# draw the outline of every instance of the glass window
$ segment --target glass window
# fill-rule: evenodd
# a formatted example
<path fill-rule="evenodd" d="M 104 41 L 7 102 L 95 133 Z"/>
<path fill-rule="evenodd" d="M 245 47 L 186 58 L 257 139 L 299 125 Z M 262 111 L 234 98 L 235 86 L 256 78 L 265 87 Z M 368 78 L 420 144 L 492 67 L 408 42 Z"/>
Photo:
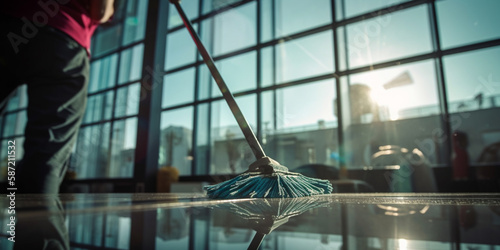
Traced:
<path fill-rule="evenodd" d="M 92 62 L 90 71 L 89 90 L 90 93 L 95 92 L 115 86 L 118 57 L 117 53 L 112 55 Z"/>
<path fill-rule="evenodd" d="M 92 42 L 92 56 L 96 57 L 110 52 L 115 50 L 119 48 L 120 37 L 121 37 L 123 25 L 122 23 L 117 23 L 112 26 L 101 26 L 97 29 L 96 33 L 93 37 Z"/>
<path fill-rule="evenodd" d="M 161 122 L 160 143 L 159 166 L 172 166 L 178 169 L 181 176 L 191 175 L 192 153 L 193 118 L 193 107 L 187 107 L 185 108 L 177 109 L 170 111 L 166 111 L 162 113 Z"/>
<path fill-rule="evenodd" d="M 272 47 L 267 47 L 262 49 L 260 52 L 260 56 L 261 60 L 260 64 L 261 68 L 260 67 L 261 72 L 260 79 L 262 88 L 263 87 L 270 86 L 274 84 L 274 65 L 273 61 L 274 55 L 274 51 L 275 47 L 270 46 Z"/>
<path fill-rule="evenodd" d="M 276 108 L 277 130 L 293 129 L 308 130 L 308 128 L 318 128 L 318 126 L 329 127 L 336 127 L 333 106 L 333 101 L 335 98 L 335 87 L 333 79 L 324 81 L 284 88 L 277 91 L 276 98 Z"/>
<path fill-rule="evenodd" d="M 110 163 L 107 177 L 114 178 L 118 178 L 133 177 L 133 172 L 135 151 L 137 127 L 137 118 L 130 118 L 125 120 L 115 121 L 113 124 L 113 136 L 111 146 L 111 152 Z"/>
<path fill-rule="evenodd" d="M 265 42 L 273 39 L 274 38 L 273 29 L 273 20 L 272 16 L 273 10 L 273 5 L 274 1 L 258 1 L 258 4 L 260 4 L 260 28 L 259 26 L 261 39 L 260 43 L 261 42 Z"/>
<path fill-rule="evenodd" d="M 114 92 L 110 91 L 105 93 L 91 96 L 88 98 L 86 111 L 83 119 L 83 123 L 90 123 L 105 120 L 111 119 L 112 112 L 114 99 Z"/>
<path fill-rule="evenodd" d="M 225 174 L 229 173 L 236 174 L 247 170 L 249 165 L 256 160 L 238 125 L 226 102 L 223 100 L 211 102 L 211 138 L 212 144 L 211 165 L 210 174 Z M 256 126 L 256 95 L 249 95 L 236 98 L 235 99 L 250 126 L 255 130 Z"/>
<path fill-rule="evenodd" d="M 211 93 L 213 88 L 216 88 L 211 86 L 212 83 L 214 83 L 213 78 L 208 68 L 205 64 L 202 64 L 202 65 L 198 67 L 198 95 L 197 99 L 200 100 L 206 99 L 211 97 Z"/>
<path fill-rule="evenodd" d="M 143 39 L 145 33 L 147 12 L 148 0 L 128 0 L 127 5 L 126 14 L 124 22 L 123 45 L 126 45 Z"/>
<path fill-rule="evenodd" d="M 214 10 L 215 10 L 226 7 L 232 4 L 242 1 L 243 0 L 203 0 L 203 14 L 206 14 Z"/>
<path fill-rule="evenodd" d="M 348 59 L 346 55 L 348 49 L 346 46 L 346 38 L 347 34 L 346 29 L 344 26 L 338 28 L 336 33 L 337 37 L 337 45 L 336 52 L 338 53 L 339 71 L 343 71 L 347 69 L 347 65 Z"/>
<path fill-rule="evenodd" d="M 500 47 L 495 47 L 443 57 L 445 76 L 447 86 L 446 88 L 450 113 L 495 107 L 500 105 L 499 99 L 500 93 L 500 76 L 497 71 L 500 65 Z"/>
<path fill-rule="evenodd" d="M 353 68 L 371 65 L 404 57 L 413 56 L 433 51 L 432 50 L 431 36 L 427 7 L 428 6 L 423 5 L 412 8 L 388 14 L 356 23 L 347 26 L 347 45 L 342 41 L 340 41 L 340 48 L 346 48 L 348 57 L 348 67 Z"/>
<path fill-rule="evenodd" d="M 297 0 L 276 0 L 275 3 L 276 6 L 275 11 L 275 38 L 281 37 L 323 25 L 331 23 L 331 9 L 330 0 L 315 0 L 314 2 Z"/>
<path fill-rule="evenodd" d="M 216 62 L 217 68 L 222 76 L 231 93 L 235 93 L 256 88 L 256 51 L 251 52 L 240 55 L 217 61 Z M 212 85 L 212 97 L 222 96 L 221 92 L 215 81 L 211 76 Z M 204 84 L 201 81 L 200 84 Z"/>
<path fill-rule="evenodd" d="M 196 147 L 195 168 L 196 172 L 192 174 L 201 175 L 208 175 L 208 167 L 210 160 L 210 103 L 204 103 L 197 106 L 196 119 L 197 117 L 196 130 L 196 142 L 195 140 Z"/>
<path fill-rule="evenodd" d="M 77 142 L 71 158 L 71 164 L 75 170 L 78 179 L 99 178 L 103 178 L 108 176 L 109 162 L 109 153 L 110 123 L 106 123 L 98 125 L 82 127 L 79 131 Z"/>
<path fill-rule="evenodd" d="M 197 50 L 195 45 L 187 30 L 185 29 L 180 29 L 180 30 L 170 33 L 167 36 L 165 62 L 165 70 L 169 70 L 188 64 L 195 62 Z M 196 26 L 194 26 L 194 27 L 196 31 Z"/>
<path fill-rule="evenodd" d="M 401 3 L 411 1 L 409 0 L 372 0 L 368 1 L 358 0 L 336 0 L 336 8 L 342 12 L 337 12 L 337 20 L 340 20 L 344 18 L 348 18 L 356 16 L 373 11 L 395 5 Z M 342 16 L 344 8 L 345 8 L 345 17 Z"/>
<path fill-rule="evenodd" d="M 349 91 L 342 95 L 343 105 L 343 117 L 345 145 L 345 160 L 347 166 L 353 168 L 369 166 L 384 168 L 393 165 L 410 164 L 410 171 L 425 171 L 430 165 L 441 164 L 447 161 L 447 157 L 444 153 L 447 141 L 438 139 L 442 132 L 443 125 L 440 114 L 435 67 L 433 60 L 420 62 L 356 74 L 341 78 L 342 88 Z M 403 158 L 400 149 L 404 148 L 410 152 L 416 149 L 425 157 L 422 161 L 399 162 Z M 418 181 L 422 183 L 428 183 L 423 180 Z M 408 191 L 413 189 L 402 189 Z M 410 173 L 404 176 L 409 177 Z M 429 187 L 434 185 L 429 183 Z"/>
<path fill-rule="evenodd" d="M 276 77 L 278 82 L 285 82 L 319 75 L 329 73 L 333 73 L 334 68 L 333 49 L 333 35 L 331 30 L 324 32 L 278 44 L 276 47 L 276 61 L 277 65 L 276 72 Z"/>
<path fill-rule="evenodd" d="M 481 164 L 487 165 L 483 168 L 477 170 L 478 178 L 486 179 L 493 176 L 491 171 L 487 166 L 500 163 L 500 119 L 498 115 L 500 103 L 500 76 L 497 71 L 500 65 L 500 47 L 494 47 L 445 57 L 443 59 L 449 111 L 451 113 L 450 122 L 452 133 L 461 132 L 464 138 L 464 144 L 460 146 L 466 149 L 468 155 L 469 163 L 474 165 Z M 456 148 L 458 140 L 453 140 L 454 151 Z M 443 136 L 444 140 L 448 137 Z"/>
<path fill-rule="evenodd" d="M 436 1 L 436 7 L 442 48 L 445 49 L 461 45 L 465 45 L 477 42 L 500 38 L 500 29 L 497 27 L 500 22 L 500 15 L 497 14 L 500 7 L 500 1 L 492 0 L 485 0 L 478 2 L 463 0 L 457 0 L 451 1 Z"/>
<path fill-rule="evenodd" d="M 240 7 L 234 8 L 217 15 L 213 19 L 213 25 L 210 30 L 213 30 L 213 56 L 215 56 L 223 54 L 248 47 L 256 44 L 256 2 L 251 2 Z M 209 20 L 205 22 L 212 22 Z M 208 38 L 203 40 L 209 40 Z"/>
<path fill-rule="evenodd" d="M 181 2 L 181 6 L 185 13 L 189 20 L 197 19 L 199 11 L 199 0 L 192 0 L 188 1 L 183 1 Z M 177 11 L 174 5 L 170 4 L 169 5 L 168 28 L 172 28 L 178 26 L 183 25 L 183 24 L 182 20 Z"/>
<path fill-rule="evenodd" d="M 114 114 L 115 118 L 126 116 L 136 115 L 139 109 L 140 95 L 140 83 L 136 83 L 117 89 L 116 99 L 115 112 Z"/>
<path fill-rule="evenodd" d="M 166 75 L 164 78 L 163 83 L 162 107 L 167 107 L 192 102 L 194 101 L 195 68 L 192 68 L 185 70 Z"/>
<path fill-rule="evenodd" d="M 256 51 L 247 53 L 225 59 L 219 60 L 215 62 L 216 66 L 229 89 L 233 94 L 239 92 L 254 89 L 257 87 L 256 58 Z M 199 67 L 198 83 L 199 85 L 198 99 L 204 99 L 222 96 L 220 89 L 213 78 L 207 66 L 204 64 Z"/>
<path fill-rule="evenodd" d="M 262 134 L 262 144 L 267 154 L 274 158 L 282 164 L 292 169 L 307 164 L 317 163 L 330 165 L 334 164 L 331 158 L 331 154 L 337 150 L 336 132 L 337 120 L 335 116 L 333 101 L 336 99 L 335 83 L 332 79 L 279 89 L 275 91 L 267 91 L 263 93 Z"/>
<path fill-rule="evenodd" d="M 26 110 L 18 112 L 9 114 L 8 114 L 4 117 L 5 121 L 3 131 L 3 137 L 6 137 L 16 135 L 20 135 L 24 134 L 25 126 L 26 128 L 27 118 L 27 114 Z"/>
<path fill-rule="evenodd" d="M 141 78 L 142 71 L 143 55 L 143 51 L 144 45 L 140 44 L 129 49 L 122 51 L 120 57 L 120 62 L 118 82 L 120 84 L 138 80 Z"/>
<path fill-rule="evenodd" d="M 411 118 L 439 114 L 438 93 L 435 69 L 432 61 L 426 61 L 360 73 L 349 76 L 350 86 L 350 109 L 351 121 L 354 123 L 369 123 L 375 121 L 382 121 Z"/>
<path fill-rule="evenodd" d="M 15 93 L 10 98 L 7 104 L 6 111 L 11 111 L 19 109 L 26 108 L 28 103 L 27 89 L 27 85 L 20 85 L 15 91 L 14 89 Z"/>

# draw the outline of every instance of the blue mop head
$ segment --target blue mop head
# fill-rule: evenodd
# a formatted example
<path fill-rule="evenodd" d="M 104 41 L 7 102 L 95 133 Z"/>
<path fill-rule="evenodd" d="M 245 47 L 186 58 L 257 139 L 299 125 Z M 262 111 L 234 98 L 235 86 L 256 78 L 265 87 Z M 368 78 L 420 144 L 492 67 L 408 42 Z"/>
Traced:
<path fill-rule="evenodd" d="M 298 173 L 289 172 L 287 168 L 281 165 L 277 162 L 268 157 L 264 157 L 249 166 L 249 170 L 234 178 L 221 183 L 203 187 L 207 192 L 208 197 L 213 198 L 225 199 L 244 198 L 294 198 L 306 196 L 325 194 L 331 193 L 333 189 L 331 183 L 327 180 L 311 178 Z"/>

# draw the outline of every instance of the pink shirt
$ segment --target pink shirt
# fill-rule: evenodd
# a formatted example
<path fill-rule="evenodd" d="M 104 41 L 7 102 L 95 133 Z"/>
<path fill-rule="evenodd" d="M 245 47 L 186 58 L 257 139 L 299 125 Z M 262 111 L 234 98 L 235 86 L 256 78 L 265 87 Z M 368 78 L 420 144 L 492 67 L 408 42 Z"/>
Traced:
<path fill-rule="evenodd" d="M 6 2 L 7 8 L 3 10 L 5 13 L 22 19 L 25 24 L 40 28 L 47 25 L 57 29 L 67 34 L 88 51 L 90 47 L 91 38 L 95 30 L 99 24 L 98 20 L 92 20 L 89 13 L 88 4 L 90 0 L 35 0 L 13 1 L 10 0 Z"/>

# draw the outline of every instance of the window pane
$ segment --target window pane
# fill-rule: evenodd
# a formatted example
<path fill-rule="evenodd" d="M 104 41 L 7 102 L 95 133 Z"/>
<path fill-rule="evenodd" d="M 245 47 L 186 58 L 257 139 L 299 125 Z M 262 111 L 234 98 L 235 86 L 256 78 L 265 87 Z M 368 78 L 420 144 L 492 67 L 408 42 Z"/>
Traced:
<path fill-rule="evenodd" d="M 162 107 L 167 107 L 192 102 L 194 101 L 195 68 L 192 68 L 185 70 L 166 75 L 163 82 L 164 83 L 162 101 Z"/>
<path fill-rule="evenodd" d="M 260 79 L 262 88 L 263 87 L 270 86 L 274 84 L 274 77 L 273 79 L 274 71 L 273 63 L 274 53 L 274 47 L 267 47 L 263 49 L 262 49 L 260 53 L 261 63 L 260 62 L 261 70 L 261 79 Z"/>
<path fill-rule="evenodd" d="M 395 5 L 401 3 L 411 1 L 409 0 L 373 0 L 367 1 L 361 0 L 336 0 L 336 8 L 342 9 L 341 1 L 344 3 L 345 11 L 345 18 L 349 18 L 366 13 L 379 9 L 384 8 Z M 337 20 L 342 19 L 342 15 L 338 15 Z"/>
<path fill-rule="evenodd" d="M 192 20 L 198 17 L 199 4 L 199 0 L 191 0 L 189 1 L 182 1 L 181 5 L 188 18 L 188 19 Z M 169 11 L 168 28 L 172 28 L 183 24 L 182 20 L 179 15 L 175 7 L 171 4 L 169 4 Z"/>
<path fill-rule="evenodd" d="M 256 88 L 256 51 L 251 52 L 247 53 L 222 60 L 216 62 L 216 66 L 223 78 L 231 93 L 235 93 Z M 212 76 L 212 97 L 222 96 L 221 92 L 215 81 Z"/>
<path fill-rule="evenodd" d="M 256 51 L 251 52 L 221 60 L 215 62 L 218 69 L 231 93 L 235 93 L 253 89 L 257 87 L 256 58 Z M 198 85 L 199 83 L 198 95 L 198 99 L 206 99 L 208 98 L 222 96 L 220 89 L 213 78 L 207 66 L 204 64 L 199 67 Z"/>
<path fill-rule="evenodd" d="M 337 49 L 336 51 L 338 54 L 339 66 L 339 70 L 342 71 L 346 70 L 347 68 L 348 59 L 346 55 L 347 51 L 349 50 L 346 46 L 347 43 L 346 38 L 347 35 L 346 28 L 342 26 L 338 28 L 336 33 L 338 41 L 337 45 Z"/>
<path fill-rule="evenodd" d="M 125 120 L 115 121 L 113 125 L 113 135 L 111 147 L 111 155 L 110 164 L 107 177 L 115 178 L 118 177 L 122 178 L 127 177 L 132 177 L 133 175 L 134 157 L 136 141 L 137 129 L 137 118 L 130 118 Z"/>
<path fill-rule="evenodd" d="M 268 91 L 263 94 L 263 105 L 262 129 L 263 133 L 262 144 L 267 154 L 274 158 L 282 164 L 292 169 L 304 165 L 316 163 L 332 166 L 334 163 L 331 158 L 332 153 L 338 151 L 336 135 L 337 120 L 334 115 L 333 106 L 333 102 L 336 98 L 335 89 L 335 83 L 333 79 L 328 80 L 279 89 L 276 91 Z"/>
<path fill-rule="evenodd" d="M 146 22 L 148 1 L 146 0 L 129 0 L 127 4 L 126 15 L 124 22 L 124 26 L 123 43 L 121 44 L 125 45 L 141 40 L 144 38 Z"/>
<path fill-rule="evenodd" d="M 434 61 L 427 61 L 409 64 L 357 74 L 341 79 L 343 89 L 349 89 L 348 93 L 342 95 L 343 99 L 343 115 L 345 146 L 345 159 L 348 167 L 355 168 L 368 166 L 383 168 L 393 165 L 409 166 L 418 174 L 425 174 L 431 165 L 447 163 L 446 146 L 447 142 L 438 138 L 442 132 L 443 124 L 439 110 L 439 102 Z M 417 161 L 399 161 L 405 159 L 401 147 L 411 152 L 416 148 L 422 157 L 416 156 Z M 426 181 L 432 180 L 415 180 L 414 181 L 432 188 L 434 184 Z M 396 190 L 403 191 L 424 191 L 421 189 L 411 189 L 411 186 L 406 186 Z M 400 174 L 409 178 L 410 174 Z M 406 179 L 405 183 L 412 183 Z M 427 191 L 436 191 L 429 188 Z"/>
<path fill-rule="evenodd" d="M 208 68 L 204 63 L 203 65 L 199 66 L 198 69 L 198 100 L 201 100 L 206 99 L 211 97 L 211 90 L 216 87 L 214 87 L 210 86 L 214 83 L 213 78 Z"/>
<path fill-rule="evenodd" d="M 92 56 L 99 56 L 110 52 L 119 48 L 120 39 L 118 39 L 121 35 L 123 23 L 118 23 L 113 26 L 104 27 L 106 26 L 101 26 L 96 30 L 95 35 L 92 40 Z"/>
<path fill-rule="evenodd" d="M 6 137 L 16 135 L 20 135 L 24 134 L 25 126 L 26 128 L 27 118 L 27 112 L 28 111 L 24 110 L 19 112 L 9 114 L 5 116 L 4 117 L 5 121 L 4 125 L 3 136 Z"/>
<path fill-rule="evenodd" d="M 188 64 L 195 62 L 197 52 L 196 47 L 187 30 L 181 28 L 180 30 L 167 34 L 167 39 L 165 61 L 165 70 L 169 70 Z M 196 25 L 194 28 L 196 29 Z"/>
<path fill-rule="evenodd" d="M 113 90 L 108 92 L 88 97 L 87 105 L 83 121 L 84 125 L 86 123 L 100 122 L 99 121 L 111 119 L 111 115 L 113 106 L 114 98 L 114 94 Z"/>
<path fill-rule="evenodd" d="M 435 69 L 432 61 L 421 62 L 409 64 L 352 75 L 350 77 L 350 96 L 351 101 L 350 106 L 351 121 L 354 123 L 369 123 L 375 121 L 383 121 L 409 118 L 433 115 L 439 114 L 438 95 Z"/>
<path fill-rule="evenodd" d="M 196 135 L 196 158 L 195 156 L 196 173 L 192 174 L 202 175 L 206 175 L 208 174 L 210 158 L 210 104 L 205 103 L 197 106 L 197 111 L 196 113 L 197 117 L 197 121 L 196 128 L 197 126 Z"/>
<path fill-rule="evenodd" d="M 92 62 L 90 71 L 89 90 L 90 93 L 102 90 L 108 88 L 115 86 L 118 55 L 114 54 L 112 55 Z"/>
<path fill-rule="evenodd" d="M 266 42 L 274 38 L 273 30 L 273 26 L 272 22 L 273 22 L 272 14 L 273 8 L 272 9 L 273 3 L 273 1 L 258 1 L 258 4 L 260 4 L 260 30 L 261 42 Z"/>
<path fill-rule="evenodd" d="M 241 1 L 243 0 L 203 0 L 203 14 L 206 14 L 214 10 L 216 10 L 227 6 Z"/>
<path fill-rule="evenodd" d="M 276 94 L 276 120 L 277 118 L 276 129 L 279 131 L 285 131 L 289 129 L 295 131 L 299 131 L 310 130 L 311 128 L 316 129 L 320 126 L 326 128 L 336 127 L 336 120 L 333 109 L 333 100 L 336 98 L 334 80 L 326 80 L 318 82 L 279 89 Z"/>
<path fill-rule="evenodd" d="M 140 97 L 140 83 L 136 83 L 130 85 L 126 87 L 118 88 L 117 93 L 115 111 L 115 118 L 120 117 L 134 115 L 138 113 Z"/>
<path fill-rule="evenodd" d="M 443 57 L 443 59 L 447 88 L 448 105 L 451 113 L 490 108 L 500 105 L 500 75 L 497 73 L 500 66 L 500 47 L 495 47 Z"/>
<path fill-rule="evenodd" d="M 75 150 L 72 155 L 71 161 L 78 179 L 99 178 L 107 177 L 107 173 L 109 166 L 109 147 L 110 123 L 103 124 L 92 126 L 82 127 L 79 132 Z"/>
<path fill-rule="evenodd" d="M 182 176 L 192 175 L 191 167 L 192 161 L 192 145 L 193 123 L 193 106 L 185 108 L 162 112 L 161 123 L 160 150 L 159 157 L 159 166 L 172 166 L 179 170 L 179 174 Z"/>
<path fill-rule="evenodd" d="M 327 31 L 276 45 L 277 59 L 276 77 L 278 82 L 284 82 L 333 72 L 334 67 L 333 52 L 333 35 L 331 31 Z"/>
<path fill-rule="evenodd" d="M 256 160 L 238 125 L 226 102 L 222 100 L 211 103 L 211 110 L 212 114 L 211 119 L 211 138 L 212 144 L 211 165 L 210 174 L 225 174 L 229 173 L 236 174 L 247 170 L 249 165 Z M 236 98 L 236 101 L 250 126 L 255 130 L 256 120 L 256 95 L 248 95 Z"/>
<path fill-rule="evenodd" d="M 118 79 L 119 84 L 125 83 L 137 80 L 139 80 L 141 76 L 142 71 L 143 53 L 144 44 L 140 44 L 133 47 L 122 52 L 120 58 L 119 78 Z"/>
<path fill-rule="evenodd" d="M 349 68 L 353 68 L 370 65 L 409 56 L 413 56 L 432 51 L 431 35 L 427 7 L 424 5 L 388 14 L 357 23 L 352 24 L 347 26 L 347 46 L 348 64 Z M 345 45 L 341 43 L 340 48 L 342 49 Z"/>
<path fill-rule="evenodd" d="M 441 45 L 443 49 L 469 44 L 476 42 L 480 42 L 500 37 L 500 29 L 497 27 L 500 22 L 500 15 L 497 14 L 500 7 L 500 1 L 494 0 L 483 0 L 478 2 L 467 0 L 457 0 L 451 1 L 447 1 L 440 1 L 436 2 L 439 29 L 441 36 Z"/>
<path fill-rule="evenodd" d="M 12 111 L 18 109 L 26 108 L 28 103 L 27 89 L 27 85 L 22 85 L 16 89 L 14 95 L 10 97 L 10 98 L 7 104 L 6 111 Z"/>
<path fill-rule="evenodd" d="M 213 27 L 210 27 L 210 30 L 213 30 L 213 56 L 221 55 L 222 54 L 251 46 L 256 44 L 256 2 L 251 2 L 240 7 L 229 10 L 215 16 L 213 20 Z M 203 36 L 204 40 L 210 40 L 204 37 Z M 202 28 L 209 27 L 210 26 L 205 26 Z M 209 20 L 205 22 L 212 22 Z"/>
<path fill-rule="evenodd" d="M 331 11 L 330 0 L 315 0 L 314 2 L 298 0 L 276 0 L 275 5 L 276 3 L 275 13 L 276 17 L 275 32 L 276 38 L 277 38 L 320 26 L 331 23 Z"/>
<path fill-rule="evenodd" d="M 477 165 L 486 165 L 480 169 L 476 170 L 477 177 L 483 179 L 487 179 L 494 175 L 490 166 L 500 163 L 500 148 L 499 144 L 500 140 L 500 120 L 499 116 L 500 96 L 500 76 L 497 71 L 500 65 L 500 47 L 494 47 L 456 55 L 443 57 L 445 74 L 447 95 L 449 100 L 448 104 L 451 115 L 450 122 L 452 132 L 462 132 L 465 142 L 460 147 L 454 139 L 453 143 L 454 149 L 461 147 L 466 150 L 470 164 Z M 455 152 L 462 157 L 464 156 L 459 152 Z"/>

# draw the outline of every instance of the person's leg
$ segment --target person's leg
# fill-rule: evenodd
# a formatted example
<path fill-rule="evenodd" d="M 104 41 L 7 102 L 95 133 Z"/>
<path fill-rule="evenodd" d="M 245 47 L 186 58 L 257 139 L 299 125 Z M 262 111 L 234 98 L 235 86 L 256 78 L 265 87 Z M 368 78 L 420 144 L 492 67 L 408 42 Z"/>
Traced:
<path fill-rule="evenodd" d="M 24 153 L 23 160 L 16 173 L 18 181 L 18 191 L 25 193 L 58 193 L 60 185 L 64 177 L 73 145 L 74 145 L 85 109 L 87 97 L 87 91 L 89 68 L 89 60 L 85 50 L 68 37 L 55 31 L 41 31 L 30 43 L 25 52 L 35 56 L 39 60 L 33 60 L 28 63 L 27 68 L 37 69 L 27 77 L 29 102 L 27 111 L 28 121 L 25 132 Z"/>

